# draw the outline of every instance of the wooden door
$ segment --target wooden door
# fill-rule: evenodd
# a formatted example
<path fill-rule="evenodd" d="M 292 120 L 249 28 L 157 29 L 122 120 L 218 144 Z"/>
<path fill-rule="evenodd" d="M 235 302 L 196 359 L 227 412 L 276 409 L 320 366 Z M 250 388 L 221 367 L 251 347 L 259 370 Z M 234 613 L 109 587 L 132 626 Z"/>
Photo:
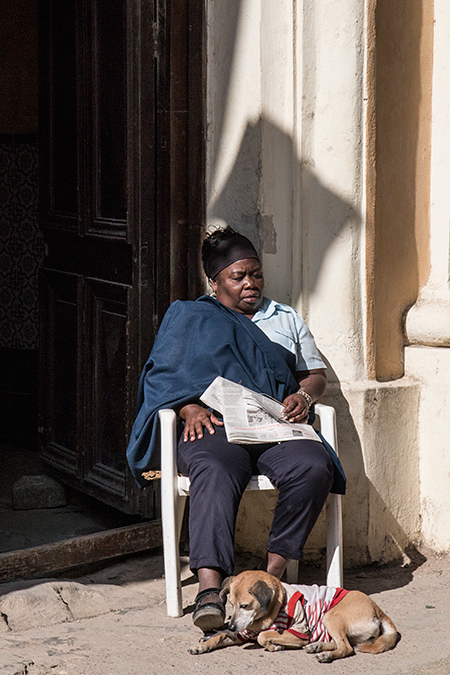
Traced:
<path fill-rule="evenodd" d="M 203 215 L 203 163 L 201 82 L 202 78 L 202 3 L 195 0 L 174 2 L 135 0 L 43 0 L 41 4 L 41 56 L 40 187 L 41 221 L 47 255 L 41 275 L 41 455 L 62 480 L 126 512 L 158 517 L 158 484 L 139 491 L 126 466 L 125 451 L 134 416 L 138 377 L 166 307 L 176 297 L 194 297 L 199 289 L 198 254 L 189 267 L 190 250 L 197 250 Z"/>

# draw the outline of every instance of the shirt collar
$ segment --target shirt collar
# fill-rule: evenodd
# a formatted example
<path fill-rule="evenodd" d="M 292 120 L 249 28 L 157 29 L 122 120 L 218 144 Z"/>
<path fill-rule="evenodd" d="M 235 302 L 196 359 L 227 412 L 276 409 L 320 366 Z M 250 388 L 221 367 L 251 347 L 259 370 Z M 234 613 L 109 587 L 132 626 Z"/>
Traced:
<path fill-rule="evenodd" d="M 272 316 L 276 312 L 280 305 L 276 302 L 266 297 L 263 297 L 263 300 L 259 309 L 254 315 L 252 320 L 259 320 L 268 318 Z"/>

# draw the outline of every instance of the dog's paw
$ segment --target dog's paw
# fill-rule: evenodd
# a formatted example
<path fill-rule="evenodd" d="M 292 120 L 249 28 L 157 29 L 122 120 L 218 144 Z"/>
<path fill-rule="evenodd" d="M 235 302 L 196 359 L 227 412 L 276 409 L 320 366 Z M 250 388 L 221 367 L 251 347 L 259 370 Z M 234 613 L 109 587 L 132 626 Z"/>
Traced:
<path fill-rule="evenodd" d="M 199 639 L 199 643 L 189 649 L 189 653 L 196 655 L 206 653 L 216 649 L 233 645 L 238 643 L 238 639 L 236 634 L 226 630 L 224 631 L 216 632 L 212 634 L 206 635 Z"/>
<path fill-rule="evenodd" d="M 276 652 L 284 650 L 286 648 L 282 645 L 278 644 L 269 643 L 263 646 L 266 651 L 272 652 Z"/>
<path fill-rule="evenodd" d="M 311 643 L 305 646 L 305 651 L 308 653 L 317 653 L 322 651 L 322 646 L 320 642 L 315 642 L 317 643 Z"/>
<path fill-rule="evenodd" d="M 317 654 L 315 658 L 321 663 L 330 663 L 333 661 L 333 657 L 331 652 L 323 652 L 319 654 Z"/>
<path fill-rule="evenodd" d="M 199 654 L 206 653 L 214 649 L 223 637 L 223 635 L 217 631 L 209 634 L 204 635 L 200 638 L 198 643 L 192 647 L 188 649 L 189 653 L 194 654 Z"/>
<path fill-rule="evenodd" d="M 206 653 L 211 650 L 210 649 L 205 641 L 201 641 L 200 643 L 189 648 L 188 651 L 191 654 L 196 655 Z"/>

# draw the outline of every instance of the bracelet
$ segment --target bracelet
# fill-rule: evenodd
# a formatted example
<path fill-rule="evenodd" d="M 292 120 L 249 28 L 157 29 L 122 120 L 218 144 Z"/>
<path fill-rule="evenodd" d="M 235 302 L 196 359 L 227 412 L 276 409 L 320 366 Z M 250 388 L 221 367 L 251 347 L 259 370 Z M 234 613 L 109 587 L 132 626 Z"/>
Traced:
<path fill-rule="evenodd" d="M 297 393 L 299 393 L 305 400 L 307 404 L 308 410 L 310 409 L 313 404 L 313 400 L 311 396 L 305 391 L 301 389 L 299 389 Z"/>

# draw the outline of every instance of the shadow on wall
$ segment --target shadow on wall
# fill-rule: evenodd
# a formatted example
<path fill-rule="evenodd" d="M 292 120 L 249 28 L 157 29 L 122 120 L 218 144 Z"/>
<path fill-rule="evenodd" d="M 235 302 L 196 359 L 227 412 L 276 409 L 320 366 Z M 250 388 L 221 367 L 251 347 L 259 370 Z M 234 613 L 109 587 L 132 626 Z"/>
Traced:
<path fill-rule="evenodd" d="M 276 150 L 276 160 L 268 163 L 269 175 L 264 175 L 264 181 L 292 208 L 293 176 L 297 176 L 300 184 L 296 188 L 302 192 L 301 215 L 304 223 L 308 223 L 308 238 L 314 239 L 315 256 L 310 256 L 308 251 L 303 251 L 303 257 L 308 267 L 309 287 L 304 295 L 308 295 L 313 291 L 319 277 L 327 251 L 345 227 L 360 220 L 353 206 L 325 187 L 314 174 L 312 167 L 300 160 L 294 160 L 295 151 L 292 139 L 275 125 L 267 120 L 259 119 L 256 123 L 247 125 L 234 165 L 222 190 L 210 211 L 210 220 L 222 220 L 250 238 L 261 252 L 280 256 L 282 261 L 287 263 L 286 271 L 290 281 L 289 266 L 291 258 L 291 250 L 279 250 L 277 235 L 273 225 L 269 226 L 267 215 L 260 213 L 262 181 L 261 150 L 263 143 Z M 346 443 L 345 461 L 351 468 L 349 491 L 353 492 L 355 487 L 362 500 L 367 499 L 367 488 L 363 489 L 359 484 L 364 474 L 361 445 L 353 423 L 347 403 L 339 391 L 338 401 L 333 397 L 332 403 L 338 410 L 339 427 L 345 431 Z M 253 518 L 241 517 L 238 522 L 237 543 L 242 550 L 249 544 L 262 551 L 268 534 L 269 524 L 266 514 L 270 511 L 270 505 L 261 505 L 261 509 L 253 509 L 261 514 L 256 529 Z M 308 556 L 314 558 L 323 557 L 319 550 L 323 543 L 323 525 L 319 524 L 312 536 Z M 327 362 L 330 379 L 338 380 L 333 370 Z M 360 504 L 362 512 L 368 513 L 368 506 Z M 280 167 L 281 161 L 289 169 L 285 173 Z M 369 562 L 368 554 L 364 554 L 359 557 Z M 357 487 L 352 485 L 353 476 L 358 481 Z M 367 540 L 367 532 L 357 532 Z M 251 504 L 258 497 L 251 495 Z M 354 526 L 361 528 L 361 519 Z M 244 502 L 242 510 L 247 510 Z M 290 217 L 292 223 L 292 211 Z"/>
<path fill-rule="evenodd" d="M 393 3 L 388 0 L 378 0 L 368 18 L 376 45 L 369 42 L 369 97 L 374 106 L 369 116 L 367 253 L 369 293 L 369 310 L 368 330 L 372 348 L 369 359 L 370 376 L 380 381 L 395 380 L 403 375 L 404 313 L 416 300 L 419 288 L 427 281 L 429 267 L 429 199 L 431 91 L 434 15 L 432 2 L 403 0 Z M 279 248 L 269 209 L 261 208 L 260 183 L 277 185 L 277 193 L 287 195 L 286 203 L 291 203 L 292 193 L 288 194 L 289 181 L 283 180 L 283 167 L 295 167 L 294 175 L 300 176 L 303 194 L 302 213 L 316 239 L 314 246 L 325 253 L 333 239 L 346 223 L 359 227 L 359 217 L 353 206 L 325 187 L 304 158 L 298 159 L 289 136 L 265 119 L 247 126 L 226 185 L 212 207 L 211 216 L 239 227 L 266 253 L 276 253 Z M 229 99 L 231 78 L 236 69 L 237 42 L 243 31 L 241 0 L 234 0 L 222 8 L 214 2 L 212 25 L 220 25 L 220 84 L 211 93 L 211 108 L 214 112 L 215 134 L 210 145 L 212 153 L 212 172 L 217 171 Z M 316 3 L 306 3 L 302 9 L 303 23 L 302 49 L 304 63 L 310 66 L 304 70 L 303 128 L 306 132 L 313 127 L 315 94 L 320 88 L 320 71 L 314 67 L 319 61 L 318 48 L 321 10 Z M 303 256 L 312 265 L 310 281 L 312 291 L 317 280 L 324 257 L 317 254 L 311 258 Z M 261 143 L 275 152 L 274 162 L 265 163 L 261 178 Z M 361 34 L 359 48 L 366 37 Z"/>
<path fill-rule="evenodd" d="M 274 124 L 261 118 L 255 123 L 249 123 L 246 128 L 234 164 L 220 193 L 210 209 L 210 220 L 224 221 L 249 237 L 263 253 L 280 257 L 282 268 L 290 278 L 291 242 L 278 234 L 268 221 L 268 215 L 262 211 L 261 205 L 268 207 L 261 190 L 268 186 L 272 194 L 290 207 L 290 213 L 284 212 L 288 222 L 302 228 L 302 257 L 307 270 L 307 288 L 303 287 L 305 296 L 311 297 L 317 284 L 329 250 L 344 230 L 353 229 L 355 236 L 360 225 L 360 215 L 351 202 L 344 199 L 328 188 L 317 178 L 311 165 L 295 157 L 295 149 L 291 138 Z M 366 475 L 361 441 L 353 420 L 348 403 L 344 396 L 333 368 L 327 363 L 331 390 L 324 400 L 336 407 L 342 461 L 348 477 L 348 497 L 343 504 L 346 527 L 344 551 L 347 565 L 372 563 L 375 559 L 392 560 L 402 558 L 403 552 L 408 545 L 408 538 L 377 492 Z M 244 516 L 239 519 L 236 539 L 238 547 L 244 550 L 263 550 L 270 526 L 271 503 L 261 504 L 259 509 L 252 494 L 243 505 Z M 307 559 L 316 560 L 324 557 L 325 527 L 322 519 L 312 533 L 305 552 Z M 292 194 L 301 191 L 300 219 L 292 213 Z M 359 256 L 348 255 L 349 264 L 355 266 L 355 279 L 360 273 Z M 276 154 L 267 161 L 261 162 L 263 147 L 273 148 Z M 376 552 L 370 550 L 376 536 Z M 296 298 L 278 298 L 295 303 Z M 298 177 L 298 183 L 294 184 L 292 176 Z M 252 518 L 244 517 L 250 509 Z M 385 532 L 378 531 L 380 527 L 386 527 Z"/>
<path fill-rule="evenodd" d="M 308 321 L 308 298 L 313 297 L 328 259 L 329 252 L 339 237 L 348 236 L 349 245 L 359 246 L 358 230 L 361 226 L 361 215 L 351 196 L 338 194 L 327 186 L 312 162 L 299 154 L 291 136 L 272 121 L 264 117 L 247 123 L 234 158 L 227 170 L 225 182 L 220 184 L 220 192 L 209 197 L 209 221 L 227 223 L 249 237 L 266 257 L 277 256 L 280 268 L 287 277 L 285 285 L 278 278 L 276 288 L 289 289 L 293 286 L 292 295 L 273 293 L 277 299 L 296 304 L 301 292 L 304 315 Z M 345 548 L 351 560 L 370 562 L 375 558 L 369 549 L 370 541 L 379 524 L 371 522 L 375 513 L 385 514 L 379 519 L 387 533 L 378 531 L 378 551 L 386 546 L 380 557 L 388 560 L 390 555 L 401 555 L 409 539 L 366 475 L 361 441 L 335 374 L 330 367 L 330 380 L 337 383 L 329 399 L 338 411 L 338 429 L 346 445 L 341 444 L 341 456 L 349 477 L 348 492 L 352 497 L 344 502 L 346 522 L 350 524 Z M 396 217 L 383 218 L 382 247 L 389 252 L 388 259 L 397 256 L 402 243 L 408 245 L 407 281 L 417 277 L 417 258 L 415 254 L 414 219 L 415 172 L 410 170 L 399 178 L 388 174 L 382 151 L 379 158 L 389 187 L 383 202 Z M 405 307 L 393 311 L 385 301 L 383 284 L 389 283 L 389 298 L 397 287 L 405 291 L 404 276 L 401 271 L 383 267 L 383 280 L 378 278 L 374 322 L 380 330 L 383 326 L 397 344 L 395 353 L 400 355 L 402 348 L 402 332 L 398 319 Z M 211 139 L 211 186 L 225 169 L 219 162 L 230 83 L 228 79 L 220 90 L 213 93 L 214 125 L 215 132 Z M 387 126 L 395 139 L 404 114 L 394 99 L 394 104 L 377 109 L 377 121 Z M 406 80 L 402 86 L 412 92 L 409 100 L 415 109 L 409 116 L 409 131 L 413 140 L 417 137 L 418 111 L 417 87 Z M 228 35 L 226 59 L 229 65 L 227 78 L 232 70 L 235 36 L 232 32 L 239 22 L 235 13 L 227 24 Z M 291 223 L 295 240 L 301 239 L 301 260 L 297 277 L 292 285 L 293 271 L 290 267 L 292 255 Z M 349 272 L 356 279 L 361 276 L 360 254 L 348 255 Z M 382 150 L 386 151 L 390 168 L 398 169 L 399 154 L 393 158 L 389 144 L 384 143 Z M 401 239 L 397 241 L 397 228 L 391 226 L 399 220 L 398 208 L 401 216 L 408 214 Z M 351 300 L 357 312 L 361 306 L 360 298 L 355 297 Z M 382 14 L 377 14 L 377 33 L 381 31 Z M 400 56 L 395 55 L 393 66 L 398 68 Z M 379 74 L 375 85 L 378 91 L 382 83 Z M 313 124 L 313 117 L 302 122 L 306 126 Z M 396 285 L 388 282 L 392 275 L 398 279 Z M 413 70 L 418 78 L 417 58 Z M 383 260 L 377 260 L 378 269 L 384 265 Z M 384 92 L 385 99 L 389 99 L 390 90 Z M 383 111 L 390 116 L 385 120 L 382 115 Z M 269 289 L 274 282 L 268 277 Z M 404 259 L 400 264 L 402 270 L 405 266 Z M 421 28 L 419 19 L 414 25 Z M 383 213 L 377 210 L 378 220 Z M 383 76 L 390 68 L 384 67 Z M 362 288 L 357 282 L 353 287 Z"/>
<path fill-rule="evenodd" d="M 284 214 L 293 228 L 300 227 L 304 233 L 302 245 L 305 249 L 307 237 L 313 240 L 314 256 L 308 256 L 308 251 L 302 251 L 302 259 L 308 262 L 308 293 L 314 291 L 326 253 L 344 228 L 360 226 L 360 215 L 352 204 L 329 189 L 319 180 L 310 164 L 297 158 L 292 138 L 269 120 L 261 118 L 256 122 L 247 124 L 235 161 L 220 195 L 210 205 L 209 222 L 224 221 L 250 238 L 261 253 L 280 256 L 290 262 L 291 254 L 291 240 L 279 245 L 278 240 L 286 237 L 279 237 L 273 222 L 273 214 L 263 212 L 262 205 L 265 200 L 264 186 L 268 186 L 271 195 L 275 195 L 277 204 L 285 205 Z M 295 223 L 292 204 L 294 194 L 302 194 L 299 217 L 302 223 Z M 274 149 L 275 156 L 262 166 L 262 147 Z M 355 274 L 360 266 L 355 260 Z M 289 298 L 294 304 L 298 298 Z"/>

